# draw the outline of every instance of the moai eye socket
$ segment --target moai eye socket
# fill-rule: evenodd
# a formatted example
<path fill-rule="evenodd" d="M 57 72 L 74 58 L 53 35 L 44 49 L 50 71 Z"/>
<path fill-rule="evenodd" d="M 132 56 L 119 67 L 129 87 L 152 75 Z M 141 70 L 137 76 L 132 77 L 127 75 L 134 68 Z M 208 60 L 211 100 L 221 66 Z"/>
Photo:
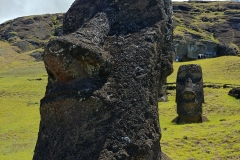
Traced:
<path fill-rule="evenodd" d="M 202 77 L 202 73 L 200 72 L 196 73 L 192 73 L 192 81 L 193 83 L 197 83 L 197 82 L 201 81 Z"/>
<path fill-rule="evenodd" d="M 184 84 L 185 83 L 186 75 L 187 77 L 187 72 L 186 71 L 182 71 L 178 73 L 177 79 L 177 83 Z"/>

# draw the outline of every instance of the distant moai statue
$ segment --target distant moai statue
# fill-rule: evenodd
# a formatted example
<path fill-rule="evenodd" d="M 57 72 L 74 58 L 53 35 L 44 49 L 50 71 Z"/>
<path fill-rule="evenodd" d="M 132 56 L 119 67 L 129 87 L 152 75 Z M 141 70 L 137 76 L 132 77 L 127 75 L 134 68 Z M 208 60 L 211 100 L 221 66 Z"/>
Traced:
<path fill-rule="evenodd" d="M 178 116 L 175 120 L 176 123 L 198 123 L 203 121 L 202 114 L 202 103 L 204 103 L 203 81 L 202 74 L 202 69 L 200 65 L 194 64 L 190 64 L 188 65 L 184 65 L 180 66 L 177 74 L 176 87 L 176 94 L 177 112 Z"/>

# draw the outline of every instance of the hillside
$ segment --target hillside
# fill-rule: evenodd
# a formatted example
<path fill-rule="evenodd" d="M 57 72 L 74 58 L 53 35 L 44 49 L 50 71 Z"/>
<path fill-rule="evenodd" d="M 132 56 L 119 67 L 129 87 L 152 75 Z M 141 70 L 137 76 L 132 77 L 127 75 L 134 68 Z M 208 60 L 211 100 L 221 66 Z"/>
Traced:
<path fill-rule="evenodd" d="M 12 46 L 16 46 L 15 50 L 19 53 L 25 52 L 37 49 L 43 47 L 45 43 L 49 41 L 53 36 L 57 36 L 61 34 L 62 27 L 62 23 L 64 14 L 60 13 L 56 14 L 34 15 L 31 16 L 21 17 L 11 20 L 7 21 L 4 23 L 0 24 L 0 40 L 2 41 L 6 41 L 12 45 Z"/>
<path fill-rule="evenodd" d="M 174 59 L 178 56 L 180 61 L 192 60 L 197 59 L 199 54 L 203 54 L 207 57 L 213 57 L 227 55 L 236 55 L 240 54 L 239 47 L 240 49 L 240 3 L 236 2 L 212 2 L 173 2 L 174 22 L 173 20 L 174 28 Z M 34 50 L 43 47 L 46 42 L 53 36 L 57 36 L 62 34 L 62 26 L 64 14 L 62 12 L 57 14 L 34 15 L 32 16 L 20 17 L 0 24 L 0 40 L 6 41 L 15 47 L 16 52 L 21 53 Z"/>
<path fill-rule="evenodd" d="M 180 61 L 183 61 L 197 59 L 199 54 L 203 54 L 207 57 L 213 57 L 225 55 L 235 55 L 239 54 L 240 42 L 240 3 L 236 2 L 173 2 L 174 20 L 174 46 L 175 56 L 178 56 Z"/>

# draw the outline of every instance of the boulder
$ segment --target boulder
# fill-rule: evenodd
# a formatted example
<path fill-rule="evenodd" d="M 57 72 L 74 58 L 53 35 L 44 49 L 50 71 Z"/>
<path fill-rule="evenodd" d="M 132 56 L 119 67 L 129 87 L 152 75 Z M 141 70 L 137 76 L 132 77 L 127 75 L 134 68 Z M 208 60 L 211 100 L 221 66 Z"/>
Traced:
<path fill-rule="evenodd" d="M 18 41 L 12 44 L 14 46 L 18 47 L 22 52 L 26 52 L 32 50 L 33 48 L 33 46 L 28 42 L 24 40 L 19 40 L 21 41 Z"/>
<path fill-rule="evenodd" d="M 235 87 L 237 88 L 233 88 L 228 92 L 228 96 L 229 95 L 238 99 L 240 99 L 240 87 Z"/>
<path fill-rule="evenodd" d="M 160 85 L 164 84 L 168 75 L 173 71 L 172 66 L 172 18 L 171 1 L 155 0 L 136 0 L 132 1 L 126 0 L 119 1 L 105 0 L 75 0 L 65 16 L 63 26 L 63 36 L 52 39 L 45 47 L 44 56 L 44 61 L 48 75 L 48 82 L 44 98 L 41 100 L 40 111 L 41 118 L 38 137 L 33 159 L 38 160 L 46 159 L 53 160 L 57 159 L 82 160 L 103 160 L 107 159 L 116 160 L 153 160 L 168 159 L 161 151 L 160 142 L 161 134 L 158 113 L 158 93 Z"/>
<path fill-rule="evenodd" d="M 36 61 L 42 61 L 43 59 L 43 55 L 44 53 L 40 51 L 36 51 L 30 54 L 31 57 L 32 55 L 33 59 L 34 57 Z"/>

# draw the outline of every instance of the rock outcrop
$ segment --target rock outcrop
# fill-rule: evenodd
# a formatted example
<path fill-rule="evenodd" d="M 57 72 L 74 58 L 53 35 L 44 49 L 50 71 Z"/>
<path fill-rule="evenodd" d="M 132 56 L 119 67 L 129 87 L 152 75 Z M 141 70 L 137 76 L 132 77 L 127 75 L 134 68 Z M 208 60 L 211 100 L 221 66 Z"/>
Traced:
<path fill-rule="evenodd" d="M 173 48 L 175 52 L 175 56 L 178 56 L 178 60 L 181 61 L 193 60 L 198 59 L 198 55 L 201 54 L 208 58 L 226 55 L 236 55 L 240 54 L 240 37 L 238 36 L 240 33 L 240 12 L 235 8 L 240 8 L 240 3 L 236 2 L 196 2 L 193 1 L 189 2 L 173 2 L 174 20 L 174 43 Z"/>
<path fill-rule="evenodd" d="M 60 13 L 58 14 L 53 14 L 37 15 L 22 17 L 7 21 L 4 23 L 0 24 L 0 40 L 4 40 L 9 42 L 11 45 L 16 46 L 21 49 L 22 52 L 26 52 L 29 51 L 43 47 L 46 42 L 53 36 L 56 36 L 61 35 L 61 31 L 58 30 L 61 29 L 63 19 L 63 15 L 64 14 Z"/>
<path fill-rule="evenodd" d="M 63 36 L 52 39 L 45 47 L 44 61 L 48 75 L 48 83 L 45 96 L 41 101 L 40 111 L 41 119 L 38 137 L 33 159 L 38 160 L 46 159 L 53 160 L 57 159 L 88 160 L 106 159 L 117 160 L 123 159 L 140 160 L 152 160 L 167 159 L 166 156 L 162 156 L 160 144 L 161 133 L 159 125 L 158 110 L 158 102 L 157 104 L 159 86 L 165 83 L 167 77 L 172 71 L 172 18 L 171 1 L 157 0 L 136 0 L 132 1 L 126 0 L 119 1 L 105 0 L 76 0 L 65 15 L 63 26 Z"/>

